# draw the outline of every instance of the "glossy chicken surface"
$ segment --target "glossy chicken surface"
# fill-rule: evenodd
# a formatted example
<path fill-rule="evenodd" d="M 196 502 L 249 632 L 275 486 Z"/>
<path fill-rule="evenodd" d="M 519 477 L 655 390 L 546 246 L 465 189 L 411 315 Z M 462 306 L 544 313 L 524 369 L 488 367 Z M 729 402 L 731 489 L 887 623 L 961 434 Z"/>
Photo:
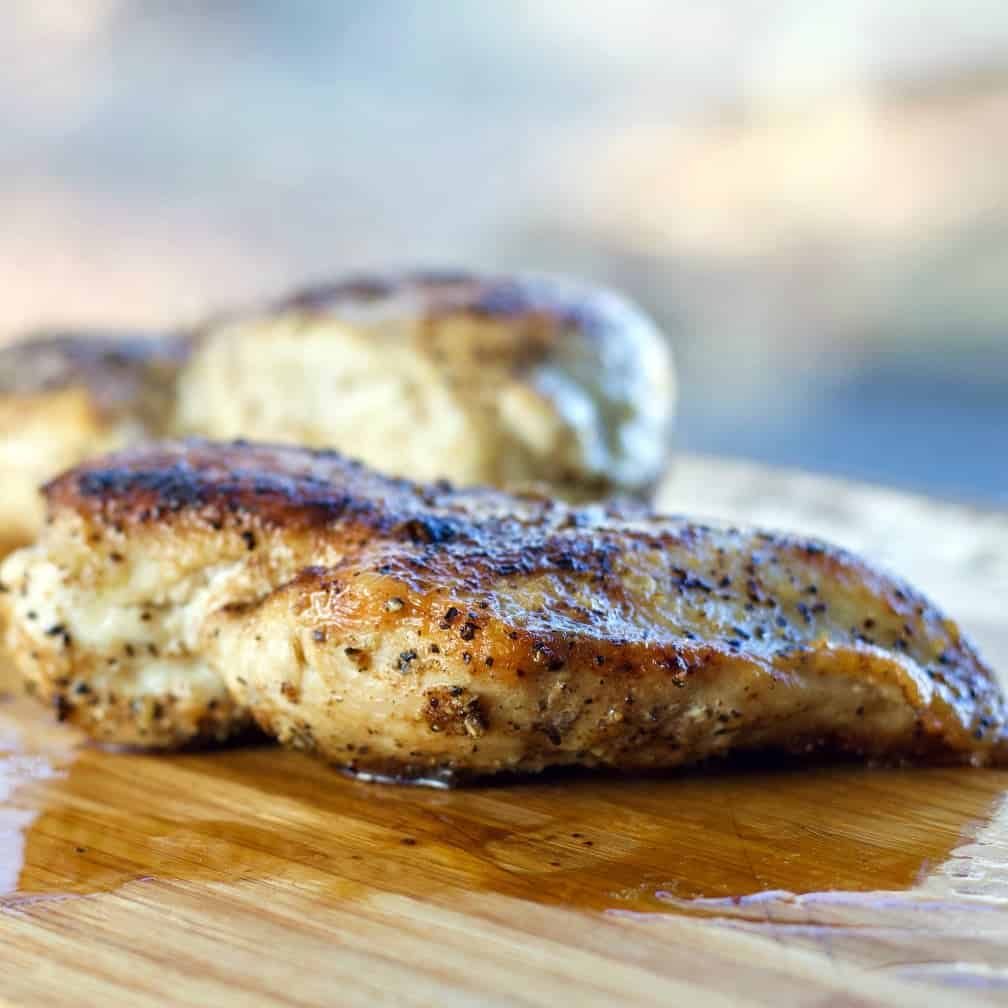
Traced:
<path fill-rule="evenodd" d="M 953 623 L 909 587 L 835 547 L 777 534 L 717 527 L 651 514 L 637 505 L 574 508 L 543 498 L 387 479 L 334 453 L 284 447 L 191 442 L 162 445 L 102 459 L 71 471 L 46 488 L 50 522 L 38 546 L 10 557 L 2 570 L 13 647 L 27 682 L 62 715 L 108 741 L 170 746 L 230 735 L 252 720 L 279 739 L 360 773 L 441 781 L 554 766 L 670 767 L 740 750 L 832 751 L 874 759 L 985 763 L 1001 756 L 1006 710 L 994 677 Z"/>

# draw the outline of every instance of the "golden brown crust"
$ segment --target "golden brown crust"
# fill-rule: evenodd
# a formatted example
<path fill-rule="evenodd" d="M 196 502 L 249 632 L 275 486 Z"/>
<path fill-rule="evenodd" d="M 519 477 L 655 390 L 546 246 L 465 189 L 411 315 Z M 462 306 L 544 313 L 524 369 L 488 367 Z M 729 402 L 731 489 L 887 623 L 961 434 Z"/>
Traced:
<path fill-rule="evenodd" d="M 363 536 L 437 543 L 481 535 L 485 525 L 504 528 L 563 511 L 561 506 L 538 494 L 514 495 L 479 489 L 457 491 L 447 482 L 424 486 L 380 474 L 336 452 L 238 441 L 228 444 L 192 439 L 149 446 L 86 462 L 47 484 L 42 490 L 52 513 L 67 508 L 111 527 L 182 523 L 215 531 L 222 525 L 298 531 L 325 528 L 334 536 L 354 540 Z"/>
<path fill-rule="evenodd" d="M 632 505 L 572 509 L 544 498 L 413 484 L 385 477 L 331 453 L 264 445 L 166 444 L 85 464 L 46 488 L 51 515 L 71 515 L 94 533 L 149 551 L 183 544 L 191 563 L 245 564 L 202 614 L 195 652 L 223 676 L 236 702 L 282 740 L 366 773 L 439 778 L 572 764 L 642 767 L 671 766 L 743 748 L 828 749 L 875 758 L 986 762 L 1002 754 L 1007 711 L 994 677 L 955 625 L 912 589 L 852 555 L 816 541 L 660 517 Z"/>

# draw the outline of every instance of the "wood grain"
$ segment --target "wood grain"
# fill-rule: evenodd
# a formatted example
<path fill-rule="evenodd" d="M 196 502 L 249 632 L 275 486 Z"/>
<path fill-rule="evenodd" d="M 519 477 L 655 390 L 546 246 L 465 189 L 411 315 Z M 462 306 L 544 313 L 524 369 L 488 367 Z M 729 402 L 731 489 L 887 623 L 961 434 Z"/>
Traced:
<path fill-rule="evenodd" d="M 885 770 L 833 764 L 800 773 L 784 765 L 732 765 L 655 777 L 567 775 L 455 792 L 367 784 L 343 777 L 301 755 L 264 746 L 165 757 L 100 751 L 20 698 L 0 704 L 0 971 L 3 997 L 18 1005 L 456 1005 L 651 1004 L 732 1005 L 873 1005 L 998 1003 L 1008 994 L 1008 772 L 961 769 Z M 710 460 L 684 460 L 662 495 L 670 507 L 828 534 L 915 578 L 974 631 L 991 659 L 1008 668 L 1008 639 L 999 615 L 1008 584 L 1008 519 L 873 490 Z"/>

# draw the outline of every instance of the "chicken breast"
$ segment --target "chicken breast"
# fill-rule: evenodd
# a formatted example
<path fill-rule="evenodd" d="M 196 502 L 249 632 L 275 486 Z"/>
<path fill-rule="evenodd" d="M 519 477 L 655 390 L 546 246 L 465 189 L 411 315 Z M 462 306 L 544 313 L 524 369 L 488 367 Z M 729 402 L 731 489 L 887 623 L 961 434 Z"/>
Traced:
<path fill-rule="evenodd" d="M 675 402 L 674 370 L 667 342 L 650 320 L 616 294 L 556 279 L 419 272 L 352 277 L 290 297 L 264 310 L 204 327 L 197 352 L 180 380 L 178 431 L 215 438 L 243 437 L 336 448 L 390 474 L 421 480 L 448 478 L 460 484 L 511 487 L 539 484 L 568 499 L 596 499 L 612 491 L 646 495 L 666 468 Z"/>
<path fill-rule="evenodd" d="M 0 570 L 0 623 L 8 621 L 7 645 L 28 688 L 66 720 L 109 743 L 169 748 L 230 737 L 250 724 L 243 700 L 235 701 L 204 647 L 203 628 L 211 612 L 254 603 L 313 564 L 336 564 L 374 539 L 390 542 L 437 534 L 435 492 L 421 498 L 411 485 L 384 478 L 332 453 L 246 445 L 220 446 L 195 442 L 144 448 L 82 465 L 45 487 L 49 515 L 38 544 L 10 555 Z M 451 497 L 449 509 L 461 508 L 460 500 L 497 500 L 478 492 Z"/>
<path fill-rule="evenodd" d="M 248 714 L 278 739 L 362 774 L 447 782 L 504 771 L 537 771 L 550 766 L 671 767 L 738 750 L 833 751 L 874 759 L 985 763 L 1003 756 L 1006 708 L 994 677 L 956 626 L 913 590 L 855 557 L 817 542 L 655 516 L 637 505 L 572 508 L 548 499 L 394 481 L 329 453 L 291 448 L 197 442 L 160 446 L 83 465 L 47 487 L 50 522 L 38 546 L 11 556 L 1 571 L 19 666 L 38 693 L 61 713 L 102 738 L 167 746 L 235 731 Z"/>
<path fill-rule="evenodd" d="M 87 457 L 120 447 L 145 437 L 164 436 L 169 432 L 175 405 L 174 379 L 187 351 L 183 338 L 102 333 L 78 333 L 35 338 L 0 349 L 0 520 L 0 555 L 35 538 L 45 509 L 38 488 L 42 482 Z"/>

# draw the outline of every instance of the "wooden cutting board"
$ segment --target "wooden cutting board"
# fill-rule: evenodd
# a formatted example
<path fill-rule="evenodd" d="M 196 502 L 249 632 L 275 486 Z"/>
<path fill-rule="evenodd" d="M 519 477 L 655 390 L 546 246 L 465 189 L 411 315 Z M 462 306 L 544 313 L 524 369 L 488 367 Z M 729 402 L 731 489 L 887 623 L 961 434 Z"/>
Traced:
<path fill-rule="evenodd" d="M 971 770 L 873 770 L 850 766 L 746 765 L 644 778 L 574 775 L 453 792 L 360 783 L 296 754 L 264 746 L 166 757 L 104 752 L 25 701 L 9 697 L 0 708 L 0 997 L 18 1005 L 778 1005 L 984 1004 L 1008 1000 L 1008 772 Z M 864 551 L 916 580 L 973 631 L 991 660 L 1008 670 L 1008 516 L 926 502 L 902 495 L 723 461 L 686 459 L 661 493 L 665 507 L 815 532 Z"/>

